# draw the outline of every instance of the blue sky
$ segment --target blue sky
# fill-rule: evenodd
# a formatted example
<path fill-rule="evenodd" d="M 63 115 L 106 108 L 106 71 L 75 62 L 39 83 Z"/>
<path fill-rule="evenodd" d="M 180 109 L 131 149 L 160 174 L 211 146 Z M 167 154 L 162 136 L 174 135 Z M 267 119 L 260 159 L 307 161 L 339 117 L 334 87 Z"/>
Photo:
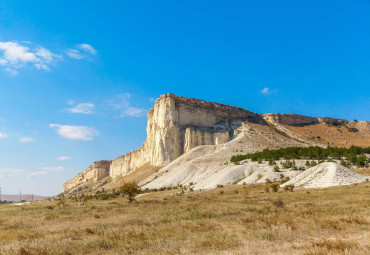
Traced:
<path fill-rule="evenodd" d="M 112 159 L 139 147 L 145 139 L 146 113 L 159 95 L 170 92 L 174 94 L 238 106 L 260 113 L 272 112 L 289 113 L 363 120 L 370 120 L 370 1 L 296 1 L 169 1 L 38 1 L 4 1 L 0 2 L 0 185 L 5 193 L 19 192 L 52 195 L 59 193 L 64 182 L 83 170 L 95 160 Z"/>

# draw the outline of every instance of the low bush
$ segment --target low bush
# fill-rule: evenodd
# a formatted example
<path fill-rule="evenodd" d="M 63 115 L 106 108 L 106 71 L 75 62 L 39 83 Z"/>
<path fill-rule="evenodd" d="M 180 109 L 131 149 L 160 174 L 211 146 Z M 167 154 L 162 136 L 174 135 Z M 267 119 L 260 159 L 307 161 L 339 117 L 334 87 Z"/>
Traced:
<path fill-rule="evenodd" d="M 270 185 L 270 186 L 273 192 L 278 192 L 279 188 L 279 184 L 274 184 Z"/>

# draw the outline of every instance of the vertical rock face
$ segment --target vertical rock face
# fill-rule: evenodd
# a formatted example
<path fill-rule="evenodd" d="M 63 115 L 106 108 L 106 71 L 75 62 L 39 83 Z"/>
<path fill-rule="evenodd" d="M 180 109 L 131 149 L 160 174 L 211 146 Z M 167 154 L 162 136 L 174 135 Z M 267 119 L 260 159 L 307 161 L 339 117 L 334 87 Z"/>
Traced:
<path fill-rule="evenodd" d="M 111 161 L 105 160 L 101 160 L 103 161 L 98 161 L 94 162 L 92 166 L 91 166 L 93 174 L 93 180 L 96 181 L 97 181 L 109 175 Z"/>
<path fill-rule="evenodd" d="M 95 163 L 77 176 L 63 185 L 63 190 L 69 190 L 90 180 L 97 181 L 108 175 L 113 178 L 128 174 L 148 162 L 152 165 L 159 166 L 167 164 L 179 156 L 197 146 L 204 145 L 222 144 L 232 139 L 234 131 L 245 121 L 261 121 L 260 115 L 246 110 L 242 108 L 224 105 L 191 98 L 179 97 L 172 94 L 165 94 L 156 100 L 154 107 L 148 112 L 147 131 L 147 139 L 141 148 L 111 161 L 100 161 Z"/>
<path fill-rule="evenodd" d="M 176 96 L 172 94 L 165 94 L 156 100 L 154 107 L 148 112 L 147 131 L 147 139 L 140 149 L 119 157 L 111 161 L 103 161 L 95 162 L 83 172 L 79 174 L 74 178 L 63 185 L 63 190 L 68 191 L 85 184 L 90 181 L 95 182 L 109 175 L 113 179 L 119 176 L 127 175 L 143 165 L 149 163 L 154 166 L 161 166 L 169 163 L 181 155 L 200 145 L 214 145 L 226 143 L 232 139 L 239 131 L 237 129 L 247 122 L 251 122 L 263 124 L 267 122 L 274 124 L 278 123 L 289 125 L 307 125 L 321 123 L 348 123 L 348 121 L 328 118 L 318 118 L 305 116 L 294 114 L 257 114 L 238 107 L 229 106 L 201 100 Z M 361 123 L 355 123 L 364 130 L 369 126 Z"/>
<path fill-rule="evenodd" d="M 224 105 L 191 98 L 179 97 L 172 94 L 165 94 L 156 100 L 154 108 L 150 110 L 148 117 L 147 136 L 151 153 L 150 157 L 152 165 L 164 165 L 193 148 L 200 145 L 208 145 L 224 143 L 232 139 L 233 131 L 239 127 L 243 121 L 254 118 L 259 118 L 258 114 L 253 113 L 241 108 Z"/>
<path fill-rule="evenodd" d="M 79 186 L 85 184 L 90 181 L 96 182 L 109 175 L 110 171 L 110 169 L 111 161 L 106 160 L 102 160 L 100 161 L 96 161 L 86 169 L 86 170 L 79 174 L 75 177 L 67 182 L 63 185 L 63 191 L 72 189 L 76 186 Z"/>

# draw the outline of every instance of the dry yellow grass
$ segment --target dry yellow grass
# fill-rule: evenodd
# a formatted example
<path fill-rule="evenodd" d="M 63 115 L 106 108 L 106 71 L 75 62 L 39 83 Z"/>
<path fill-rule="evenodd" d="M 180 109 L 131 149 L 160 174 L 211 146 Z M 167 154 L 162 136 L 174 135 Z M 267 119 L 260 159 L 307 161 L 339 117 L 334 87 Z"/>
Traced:
<path fill-rule="evenodd" d="M 293 192 L 265 192 L 266 186 L 232 186 L 208 191 L 194 192 L 182 195 L 176 194 L 180 190 L 172 190 L 145 194 L 139 197 L 136 202 L 129 204 L 124 197 L 103 201 L 92 200 L 81 202 L 68 199 L 65 206 L 57 206 L 57 201 L 45 201 L 22 206 L 0 205 L 0 254 L 58 254 L 62 255 L 73 254 L 313 254 L 369 254 L 370 194 L 370 183 L 365 183 L 360 185 L 324 189 L 308 190 L 300 189 Z"/>
<path fill-rule="evenodd" d="M 299 126 L 295 126 L 283 125 L 284 127 L 297 134 L 308 139 L 317 143 L 330 144 L 331 146 L 344 147 L 349 147 L 352 145 L 363 147 L 369 146 L 370 142 L 370 133 L 361 131 L 357 132 L 350 132 L 347 127 L 343 126 L 339 127 L 331 126 L 324 124 L 316 124 L 314 125 L 309 125 L 301 127 Z M 351 127 L 355 127 L 353 123 L 352 123 L 347 126 Z M 320 139 L 317 138 L 320 137 Z"/>

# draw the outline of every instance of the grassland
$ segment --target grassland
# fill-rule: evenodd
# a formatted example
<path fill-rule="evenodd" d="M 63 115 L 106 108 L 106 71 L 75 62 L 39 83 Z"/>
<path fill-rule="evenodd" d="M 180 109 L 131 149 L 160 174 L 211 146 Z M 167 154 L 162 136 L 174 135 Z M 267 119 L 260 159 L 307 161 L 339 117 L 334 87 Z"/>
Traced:
<path fill-rule="evenodd" d="M 58 254 L 62 255 L 75 254 L 313 254 L 369 254 L 370 250 L 369 238 L 370 222 L 370 183 L 364 183 L 359 185 L 321 189 L 268 192 L 266 186 L 241 186 L 235 185 L 208 191 L 193 192 L 186 194 L 177 194 L 180 190 L 169 190 L 144 194 L 131 204 L 123 197 L 110 200 L 100 200 L 76 201 L 67 198 L 64 205 L 57 201 L 44 201 L 21 206 L 7 205 L 0 205 L 0 254 Z"/>

